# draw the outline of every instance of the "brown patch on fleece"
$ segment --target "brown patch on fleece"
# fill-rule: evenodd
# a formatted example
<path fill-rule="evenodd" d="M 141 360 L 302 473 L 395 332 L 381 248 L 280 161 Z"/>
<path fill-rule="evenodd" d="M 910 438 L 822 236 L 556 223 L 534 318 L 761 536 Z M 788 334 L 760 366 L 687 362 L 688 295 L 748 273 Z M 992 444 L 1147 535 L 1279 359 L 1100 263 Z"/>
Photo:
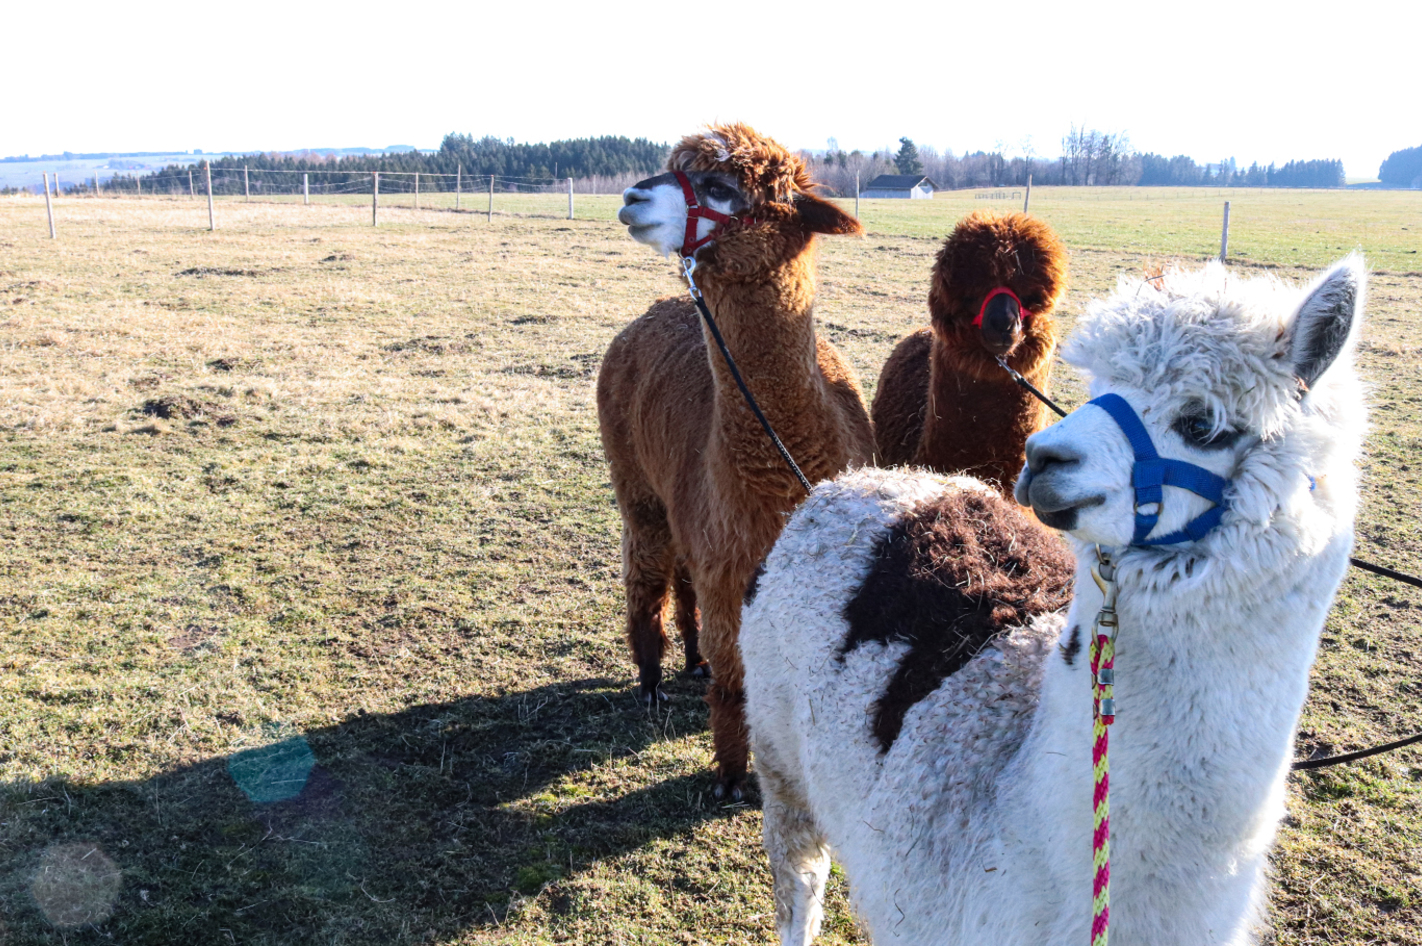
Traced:
<path fill-rule="evenodd" d="M 878 543 L 870 572 L 843 612 L 851 630 L 840 647 L 840 659 L 866 641 L 910 643 L 910 647 L 874 708 L 872 730 L 882 752 L 887 752 L 897 738 L 908 710 L 1001 635 L 1044 613 L 1058 610 L 1070 603 L 1075 561 L 1058 536 L 1023 515 L 1015 505 L 995 495 L 959 489 L 924 504 L 898 522 Z"/>
<path fill-rule="evenodd" d="M 882 462 L 924 465 L 943 474 L 964 472 L 994 483 L 1009 493 L 1025 458 L 1025 440 L 1047 423 L 1046 409 L 1011 379 L 984 345 L 980 328 L 972 325 L 986 296 L 997 287 L 1011 288 L 1024 306 L 1022 338 L 1006 355 L 1007 362 L 1041 390 L 1047 391 L 1057 340 L 1052 311 L 1066 290 L 1067 261 L 1066 249 L 1047 224 L 1029 215 L 977 211 L 959 222 L 937 256 L 930 286 L 931 344 L 926 345 L 921 331 L 901 341 L 882 369 L 872 410 Z M 911 448 L 902 442 L 912 437 Z"/>

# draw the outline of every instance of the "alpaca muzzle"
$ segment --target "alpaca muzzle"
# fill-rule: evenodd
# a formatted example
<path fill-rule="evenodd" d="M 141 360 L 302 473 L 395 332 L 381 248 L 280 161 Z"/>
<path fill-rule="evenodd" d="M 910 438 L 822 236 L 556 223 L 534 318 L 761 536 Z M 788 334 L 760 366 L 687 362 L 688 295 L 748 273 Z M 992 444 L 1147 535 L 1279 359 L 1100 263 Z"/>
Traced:
<path fill-rule="evenodd" d="M 1020 301 L 1014 292 L 1006 287 L 999 287 L 991 292 L 984 300 L 974 324 L 979 328 L 984 348 L 995 357 L 1008 354 L 1022 339 L 1023 312 Z"/>

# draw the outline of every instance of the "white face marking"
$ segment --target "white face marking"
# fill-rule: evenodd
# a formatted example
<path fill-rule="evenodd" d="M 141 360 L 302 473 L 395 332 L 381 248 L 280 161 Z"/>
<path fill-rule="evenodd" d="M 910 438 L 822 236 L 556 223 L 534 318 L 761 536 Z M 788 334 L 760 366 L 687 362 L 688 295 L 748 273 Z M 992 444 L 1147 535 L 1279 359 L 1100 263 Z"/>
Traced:
<path fill-rule="evenodd" d="M 1134 536 L 1135 496 L 1131 477 L 1136 458 L 1123 431 L 1103 408 L 1085 406 L 1028 439 L 1029 464 L 1019 479 L 1014 496 L 1021 505 L 1031 505 L 1046 524 L 1053 525 L 1054 513 L 1066 513 L 1072 521 L 1056 520 L 1079 541 L 1112 547 L 1128 545 Z M 1161 457 L 1181 459 L 1229 479 L 1237 468 L 1239 457 L 1252 441 L 1245 437 L 1233 448 L 1205 450 L 1189 446 L 1171 427 L 1175 412 L 1150 412 L 1140 418 Z M 1181 527 L 1213 506 L 1210 501 L 1188 490 L 1166 485 L 1158 523 L 1151 535 L 1164 535 Z M 1131 391 L 1117 391 L 1137 412 L 1146 399 Z M 1035 474 L 1030 469 L 1035 461 L 1039 468 Z M 1106 392 L 1093 390 L 1094 397 Z M 1074 517 L 1065 511 L 1075 509 Z"/>
<path fill-rule="evenodd" d="M 687 207 L 681 186 L 668 174 L 664 182 L 660 177 L 652 187 L 633 186 L 624 191 L 624 206 L 619 210 L 618 220 L 627 226 L 633 239 L 653 247 L 662 257 L 680 252 L 686 236 Z M 733 191 L 730 200 L 698 197 L 703 205 L 726 214 L 734 214 L 739 203 Z M 700 240 L 710 234 L 717 224 L 711 220 L 702 218 L 697 221 L 696 238 Z"/>

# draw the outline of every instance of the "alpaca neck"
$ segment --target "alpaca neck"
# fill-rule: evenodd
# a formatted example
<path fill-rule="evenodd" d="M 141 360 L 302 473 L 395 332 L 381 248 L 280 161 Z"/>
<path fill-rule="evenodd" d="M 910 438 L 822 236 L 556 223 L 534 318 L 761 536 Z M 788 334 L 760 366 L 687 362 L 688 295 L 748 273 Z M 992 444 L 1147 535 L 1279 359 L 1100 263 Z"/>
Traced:
<path fill-rule="evenodd" d="M 813 310 L 815 284 L 812 253 L 806 252 L 755 280 L 725 281 L 708 274 L 700 286 L 738 370 L 768 421 L 811 479 L 831 475 L 842 467 L 842 461 L 826 466 L 834 449 L 829 394 L 818 366 Z M 713 449 L 733 453 L 737 489 L 745 477 L 768 477 L 767 489 L 800 498 L 803 491 L 748 406 L 707 326 L 702 327 L 715 386 L 713 410 Z"/>
<path fill-rule="evenodd" d="M 1025 461 L 1025 440 L 1044 425 L 1044 407 L 996 364 L 983 364 L 983 354 L 976 351 L 970 359 L 956 354 L 952 346 L 935 330 L 930 365 L 930 385 L 923 435 L 914 462 L 944 472 L 964 472 L 1010 491 Z M 1050 376 L 1052 361 L 1050 350 L 1015 367 L 1039 390 L 1046 390 Z"/>
<path fill-rule="evenodd" d="M 1319 632 L 1346 562 L 1351 533 L 1340 533 L 1315 556 L 1281 554 L 1228 561 L 1196 559 L 1187 575 L 1182 552 L 1161 570 L 1159 554 L 1130 552 L 1118 565 L 1120 627 L 1115 663 L 1117 717 L 1110 730 L 1113 924 L 1127 941 L 1159 943 L 1238 942 L 1258 900 L 1268 846 L 1280 818 L 1296 720 L 1304 699 Z M 1037 860 L 1025 867 L 1089 909 L 1091 868 L 1091 706 L 1087 646 L 1102 598 L 1089 573 L 1093 550 L 1082 547 L 1074 597 L 1059 651 L 1049 656 L 1031 733 L 1004 781 L 1000 824 L 1025 841 Z M 1077 634 L 1080 647 L 1070 665 L 1063 656 Z"/>

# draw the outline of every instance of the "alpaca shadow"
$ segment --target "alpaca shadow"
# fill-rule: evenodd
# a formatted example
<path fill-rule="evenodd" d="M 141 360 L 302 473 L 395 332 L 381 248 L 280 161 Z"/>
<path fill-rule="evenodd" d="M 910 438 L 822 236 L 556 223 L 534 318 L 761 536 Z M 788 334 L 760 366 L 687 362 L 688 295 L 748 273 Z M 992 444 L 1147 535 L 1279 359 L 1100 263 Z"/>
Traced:
<path fill-rule="evenodd" d="M 593 864 L 734 812 L 712 803 L 710 774 L 676 777 L 650 786 L 636 781 L 636 768 L 617 764 L 659 740 L 705 730 L 705 715 L 694 683 L 668 680 L 675 699 L 657 714 L 638 712 L 624 682 L 590 679 L 497 696 L 418 706 L 393 715 L 362 715 L 304 734 L 267 732 L 252 740 L 255 747 L 134 782 L 83 784 L 62 779 L 0 786 L 0 942 L 212 943 L 383 942 L 438 938 L 501 922 L 518 896 L 533 894 Z"/>

